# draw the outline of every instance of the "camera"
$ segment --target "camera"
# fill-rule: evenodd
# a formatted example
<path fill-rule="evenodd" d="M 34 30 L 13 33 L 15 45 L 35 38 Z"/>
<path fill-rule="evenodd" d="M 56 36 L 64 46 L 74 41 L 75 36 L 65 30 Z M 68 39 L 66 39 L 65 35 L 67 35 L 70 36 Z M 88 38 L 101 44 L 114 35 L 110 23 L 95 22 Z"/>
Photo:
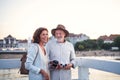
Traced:
<path fill-rule="evenodd" d="M 63 68 L 67 66 L 67 64 L 62 65 L 64 64 L 60 64 Z"/>
<path fill-rule="evenodd" d="M 52 66 L 56 68 L 59 63 L 57 60 L 53 60 L 52 62 Z"/>

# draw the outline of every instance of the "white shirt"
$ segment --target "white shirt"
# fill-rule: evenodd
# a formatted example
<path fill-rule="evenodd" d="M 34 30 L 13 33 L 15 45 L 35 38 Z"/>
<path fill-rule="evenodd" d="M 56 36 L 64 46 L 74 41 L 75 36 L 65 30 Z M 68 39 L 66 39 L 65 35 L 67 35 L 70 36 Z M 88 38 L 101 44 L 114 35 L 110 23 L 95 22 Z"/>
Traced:
<path fill-rule="evenodd" d="M 72 44 L 70 42 L 66 41 L 63 43 L 59 43 L 55 40 L 51 41 L 49 41 L 46 46 L 46 48 L 49 58 L 50 61 L 55 60 L 59 61 L 59 63 L 64 64 L 62 65 L 67 64 L 71 63 L 75 65 L 75 53 L 74 48 Z M 51 80 L 71 80 L 71 70 L 65 70 L 61 69 L 63 70 L 51 70 L 50 73 Z"/>

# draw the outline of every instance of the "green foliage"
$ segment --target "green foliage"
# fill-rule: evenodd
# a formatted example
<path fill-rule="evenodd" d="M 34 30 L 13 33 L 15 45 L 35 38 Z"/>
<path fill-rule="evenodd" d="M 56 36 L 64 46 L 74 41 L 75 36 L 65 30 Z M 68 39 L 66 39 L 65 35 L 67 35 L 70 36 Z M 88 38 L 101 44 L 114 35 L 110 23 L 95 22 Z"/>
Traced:
<path fill-rule="evenodd" d="M 102 49 L 102 44 L 103 46 L 104 42 L 102 39 L 98 39 L 97 41 L 98 49 Z"/>
<path fill-rule="evenodd" d="M 77 51 L 86 50 L 92 50 L 101 49 L 110 50 L 112 46 L 113 47 L 119 47 L 119 51 L 120 49 L 120 36 L 116 38 L 113 43 L 103 43 L 105 42 L 101 39 L 97 40 L 89 40 L 91 39 L 80 42 L 77 42 L 74 47 L 75 47 L 76 52 Z"/>
<path fill-rule="evenodd" d="M 78 42 L 75 44 L 75 49 L 76 51 L 87 50 L 92 50 L 97 49 L 97 47 L 96 40 L 84 40 L 86 41 Z"/>
<path fill-rule="evenodd" d="M 79 48 L 80 42 L 77 42 L 74 47 L 75 49 L 75 51 L 79 51 Z"/>
<path fill-rule="evenodd" d="M 120 51 L 120 36 L 116 38 L 115 37 L 114 44 L 117 48 L 118 46 Z"/>
<path fill-rule="evenodd" d="M 111 49 L 111 43 L 104 43 L 101 47 L 102 49 L 109 50 Z"/>
<path fill-rule="evenodd" d="M 83 50 L 84 50 L 84 46 L 83 45 L 79 45 L 78 47 L 80 51 Z"/>

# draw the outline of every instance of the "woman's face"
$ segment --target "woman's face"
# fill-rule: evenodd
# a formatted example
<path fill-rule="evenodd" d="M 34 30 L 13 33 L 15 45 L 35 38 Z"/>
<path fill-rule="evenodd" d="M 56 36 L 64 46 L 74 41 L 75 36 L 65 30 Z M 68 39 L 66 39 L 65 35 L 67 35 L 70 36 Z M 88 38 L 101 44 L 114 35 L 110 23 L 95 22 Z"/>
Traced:
<path fill-rule="evenodd" d="M 48 31 L 45 30 L 44 29 L 40 35 L 40 42 L 45 43 L 48 41 Z"/>

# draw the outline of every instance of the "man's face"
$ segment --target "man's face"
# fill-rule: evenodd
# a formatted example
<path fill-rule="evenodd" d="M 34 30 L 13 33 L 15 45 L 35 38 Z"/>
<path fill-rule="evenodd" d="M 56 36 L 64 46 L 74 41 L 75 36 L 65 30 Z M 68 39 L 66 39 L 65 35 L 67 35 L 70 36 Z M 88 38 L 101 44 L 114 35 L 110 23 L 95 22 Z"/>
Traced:
<path fill-rule="evenodd" d="M 65 38 L 65 32 L 62 30 L 56 30 L 55 33 L 55 38 L 56 38 L 58 42 L 64 42 Z"/>

